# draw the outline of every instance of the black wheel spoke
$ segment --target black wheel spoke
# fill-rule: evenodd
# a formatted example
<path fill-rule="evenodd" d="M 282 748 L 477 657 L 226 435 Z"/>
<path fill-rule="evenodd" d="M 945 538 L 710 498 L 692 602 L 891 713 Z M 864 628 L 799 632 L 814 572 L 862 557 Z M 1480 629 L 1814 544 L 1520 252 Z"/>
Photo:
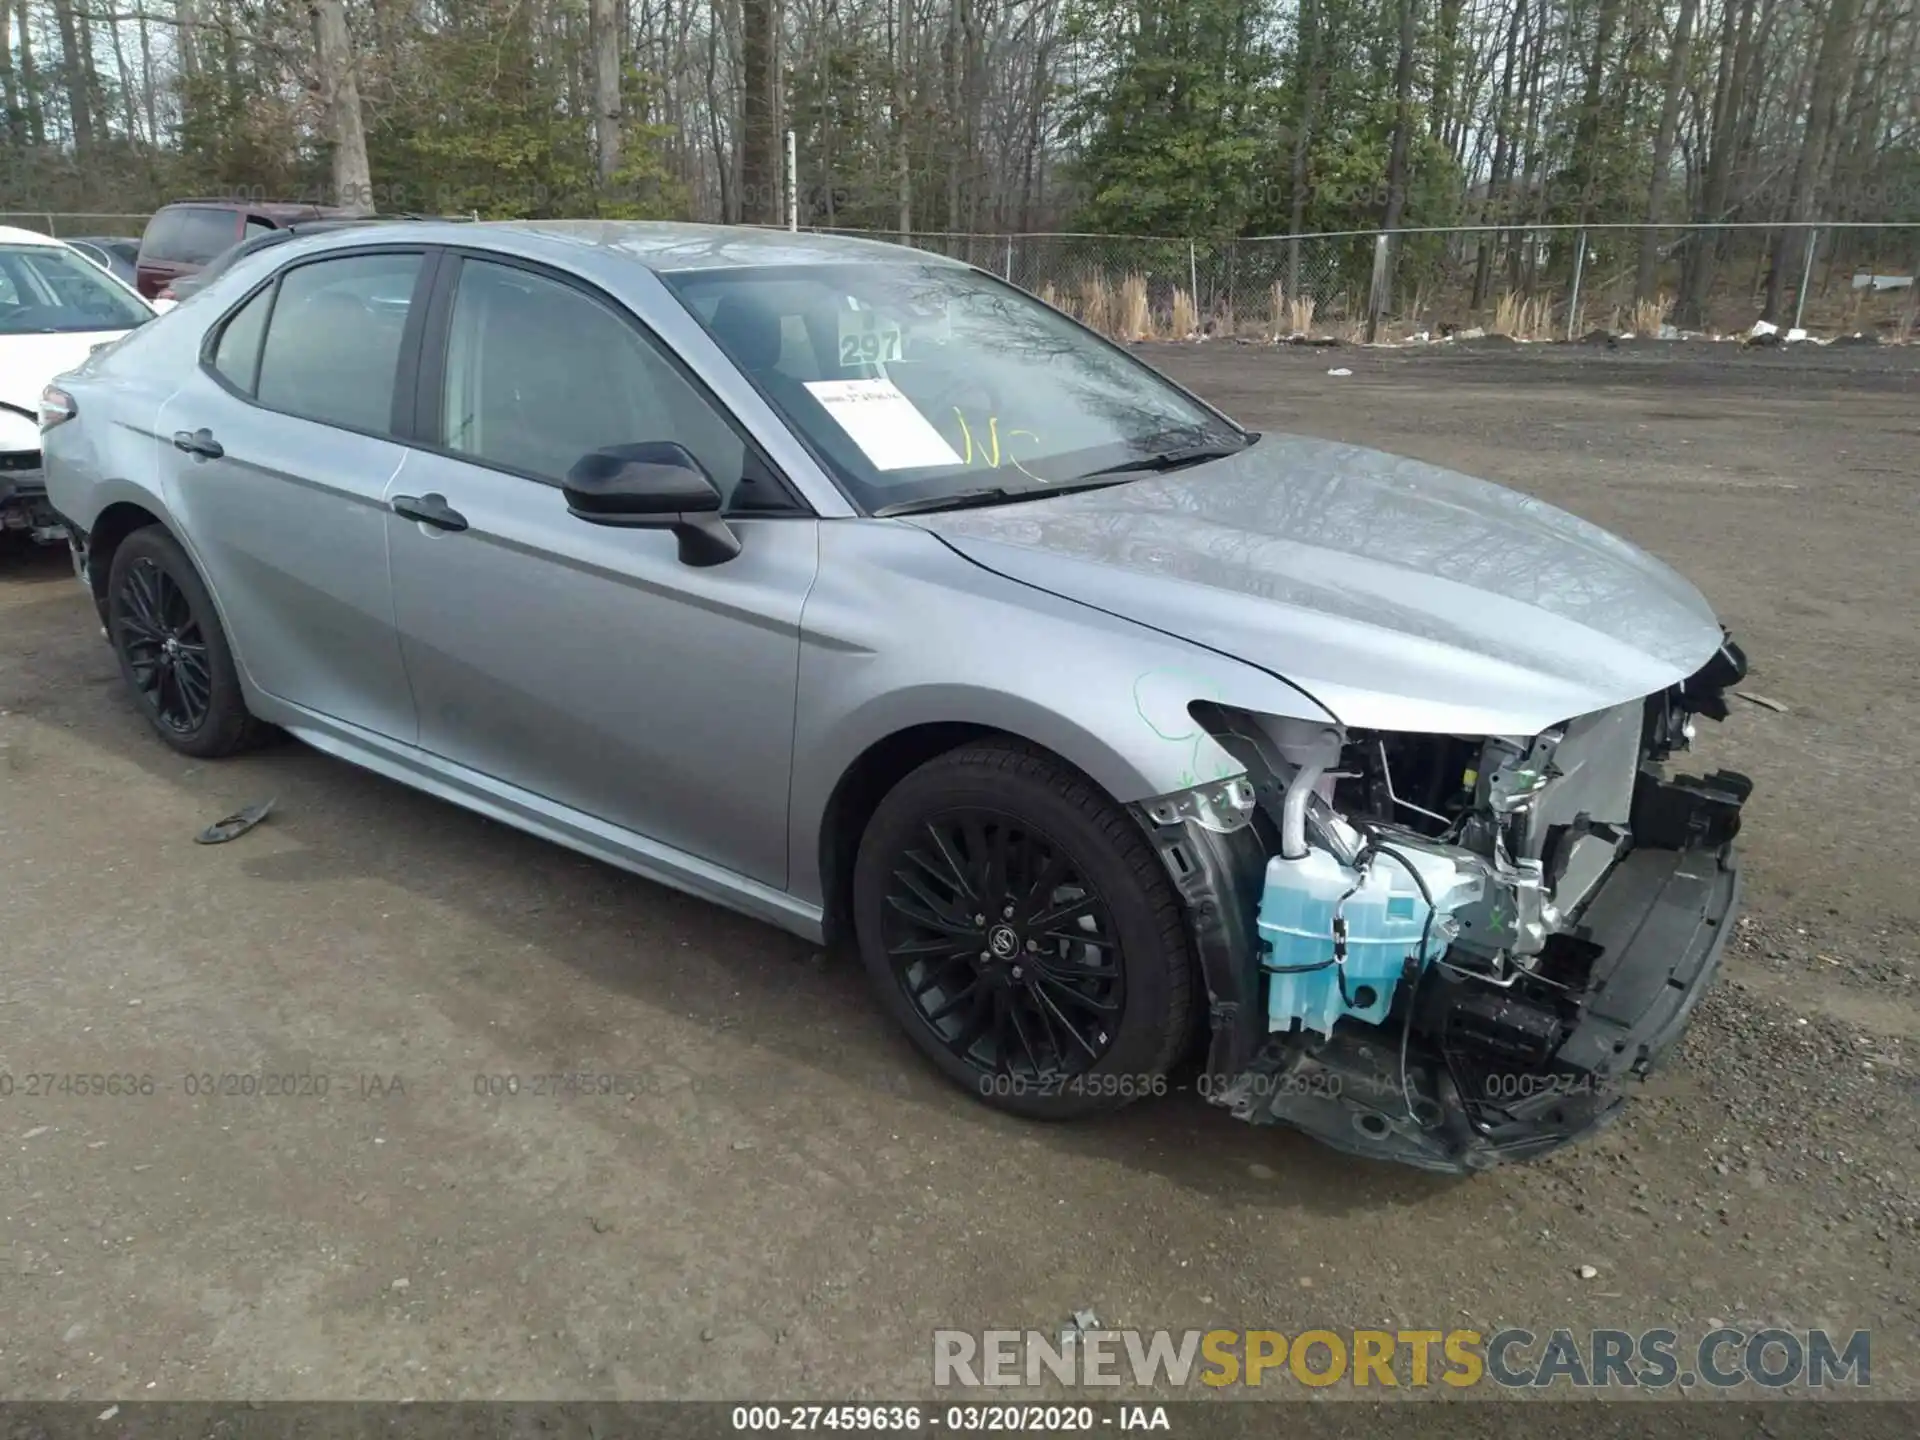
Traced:
<path fill-rule="evenodd" d="M 1083 894 L 1071 900 L 1063 902 L 1033 917 L 1029 923 L 1029 928 L 1037 932 L 1046 932 L 1093 914 L 1096 903 L 1091 897 Z"/>
<path fill-rule="evenodd" d="M 1021 1019 L 1021 991 L 1007 991 L 1005 995 L 1005 1017 L 1013 1035 L 1017 1039 L 1033 1073 L 1037 1075 L 1046 1074 L 1049 1067 L 1044 1066 Z"/>
<path fill-rule="evenodd" d="M 909 984 L 909 995 L 916 1000 L 936 987 L 944 988 L 948 980 L 958 975 L 972 975 L 974 967 L 956 955 L 943 962 L 922 967 L 921 977 Z"/>
<path fill-rule="evenodd" d="M 969 934 L 958 936 L 947 935 L 942 938 L 904 941 L 888 946 L 888 954 L 901 961 L 933 960 L 943 956 L 964 956 L 979 949 L 977 936 Z"/>
<path fill-rule="evenodd" d="M 946 919 L 925 908 L 924 903 L 917 900 L 910 901 L 897 894 L 888 894 L 887 901 L 889 906 L 915 924 L 951 935 L 977 935 L 977 927 Z"/>
<path fill-rule="evenodd" d="M 1119 1009 L 1118 1003 L 1102 1000 L 1088 994 L 1082 989 L 1043 972 L 1037 978 L 1037 985 L 1052 998 L 1057 996 L 1057 1003 L 1102 1016 L 1117 1016 Z"/>
<path fill-rule="evenodd" d="M 1099 1051 L 1086 1037 L 1081 1030 L 1060 1008 L 1057 1002 L 1048 994 L 1044 984 L 1036 980 L 1031 989 L 1043 1012 L 1057 1018 L 1072 1040 L 1091 1057 L 1097 1057 Z M 1062 1046 L 1062 1059 L 1064 1064 L 1064 1050 Z"/>
<path fill-rule="evenodd" d="M 978 992 L 982 983 L 977 978 L 974 982 L 948 996 L 933 1010 L 926 1012 L 926 1019 L 936 1023 L 954 1013 L 969 1002 L 977 1003 Z"/>
<path fill-rule="evenodd" d="M 949 884 L 958 898 L 978 909 L 978 896 L 968 883 L 964 866 L 947 838 L 932 824 L 925 828 L 947 873 L 935 876 Z M 908 853 L 922 864 L 929 863 L 920 858 L 917 851 Z"/>

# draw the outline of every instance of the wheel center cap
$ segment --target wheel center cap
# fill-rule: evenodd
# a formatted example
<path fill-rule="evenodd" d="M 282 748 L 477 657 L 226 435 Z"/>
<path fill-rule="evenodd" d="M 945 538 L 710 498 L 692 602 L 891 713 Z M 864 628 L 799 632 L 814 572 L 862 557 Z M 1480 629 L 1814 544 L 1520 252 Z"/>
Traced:
<path fill-rule="evenodd" d="M 1020 944 L 1019 936 L 1011 926 L 1000 924 L 994 926 L 989 932 L 987 938 L 988 949 L 995 958 L 1001 960 L 1010 960 L 1019 952 Z"/>
<path fill-rule="evenodd" d="M 177 638 L 169 637 L 164 643 L 164 651 L 170 657 L 176 657 L 180 652 L 180 645 Z"/>

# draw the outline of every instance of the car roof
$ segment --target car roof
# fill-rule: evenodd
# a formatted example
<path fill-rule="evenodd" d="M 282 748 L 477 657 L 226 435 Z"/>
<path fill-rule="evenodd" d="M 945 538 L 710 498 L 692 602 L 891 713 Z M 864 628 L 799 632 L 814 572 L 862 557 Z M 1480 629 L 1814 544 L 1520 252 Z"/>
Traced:
<path fill-rule="evenodd" d="M 186 198 L 167 203 L 162 210 L 185 207 L 222 209 L 263 216 L 272 219 L 312 219 L 349 214 L 348 209 L 295 202 L 286 202 L 237 200 L 230 197 L 210 197 L 206 198 Z"/>
<path fill-rule="evenodd" d="M 841 263 L 904 261 L 962 264 L 928 252 L 876 240 L 768 228 L 668 222 L 588 220 L 468 222 L 446 243 L 471 243 L 474 231 L 521 235 L 614 253 L 657 272 Z"/>
<path fill-rule="evenodd" d="M 0 226 L 0 243 L 11 244 L 27 244 L 55 248 L 64 248 L 66 242 L 42 233 L 11 226 Z"/>

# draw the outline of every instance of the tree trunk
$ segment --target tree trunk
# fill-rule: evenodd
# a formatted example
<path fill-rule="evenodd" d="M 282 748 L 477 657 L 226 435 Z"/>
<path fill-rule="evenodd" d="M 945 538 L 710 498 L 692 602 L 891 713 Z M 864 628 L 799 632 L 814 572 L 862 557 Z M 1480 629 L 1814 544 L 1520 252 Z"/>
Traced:
<path fill-rule="evenodd" d="M 739 218 L 736 206 L 736 194 L 731 183 L 733 172 L 731 159 L 721 133 L 720 120 L 722 106 L 718 83 L 718 59 L 721 33 L 724 28 L 721 0 L 713 0 L 706 49 L 706 92 L 709 138 L 714 159 L 722 223 L 733 223 Z"/>
<path fill-rule="evenodd" d="M 1578 222 L 1584 224 L 1590 219 L 1597 171 L 1596 158 L 1602 118 L 1602 86 L 1607 58 L 1619 21 L 1623 0 L 1600 0 L 1594 48 L 1586 73 L 1583 101 L 1574 147 L 1579 178 Z"/>
<path fill-rule="evenodd" d="M 1429 117 L 1429 131 L 1433 138 L 1444 143 L 1450 132 L 1449 122 L 1454 98 L 1453 90 L 1459 66 L 1459 32 L 1464 0 L 1440 0 L 1433 66 L 1433 97 Z"/>
<path fill-rule="evenodd" d="M 778 169 L 776 159 L 774 99 L 774 30 L 777 11 L 775 0 L 742 0 L 742 127 L 741 216 L 746 223 L 772 224 L 777 222 Z"/>
<path fill-rule="evenodd" d="M 1390 149 L 1384 227 L 1391 231 L 1399 226 L 1405 209 L 1410 133 L 1413 124 L 1412 91 L 1414 72 L 1414 51 L 1419 7 L 1418 0 L 1400 0 L 1399 44 L 1395 78 L 1396 116 Z"/>
<path fill-rule="evenodd" d="M 1321 69 L 1319 61 L 1321 20 L 1318 0 L 1300 0 L 1298 53 L 1300 57 L 1302 94 L 1299 119 L 1293 138 L 1289 183 L 1290 208 L 1288 229 L 1293 238 L 1289 243 L 1286 290 L 1289 300 L 1300 298 L 1300 236 L 1305 224 L 1308 163 L 1321 81 Z"/>
<path fill-rule="evenodd" d="M 1754 16 L 1757 0 L 1741 0 L 1737 12 L 1733 0 L 1728 0 L 1722 30 L 1721 74 L 1710 129 L 1707 170 L 1696 220 L 1708 224 L 1724 220 L 1735 160 L 1741 147 L 1741 119 L 1745 106 L 1745 92 L 1755 38 Z M 1720 235 L 1695 232 L 1689 239 L 1691 250 L 1682 301 L 1675 314 L 1675 323 L 1685 328 L 1704 324 L 1706 303 L 1712 282 Z"/>
<path fill-rule="evenodd" d="M 1520 59 L 1520 42 L 1526 15 L 1526 0 L 1516 0 L 1506 36 L 1494 128 L 1494 146 L 1482 215 L 1483 220 L 1495 220 L 1505 198 L 1503 191 L 1512 168 L 1511 156 L 1516 144 L 1512 131 L 1513 102 L 1512 87 Z M 1480 234 L 1470 306 L 1473 311 L 1482 310 L 1488 298 L 1493 256 L 1493 235 L 1484 229 Z"/>
<path fill-rule="evenodd" d="M 0 0 L 0 141 L 10 148 L 20 147 L 24 140 L 24 113 L 20 110 L 10 42 L 12 27 L 11 6 L 4 0 Z"/>
<path fill-rule="evenodd" d="M 890 49 L 892 57 L 892 146 L 896 197 L 898 238 L 903 245 L 910 242 L 912 230 L 912 194 L 911 173 L 907 143 L 906 8 L 907 0 L 897 0 L 896 9 L 890 16 L 893 22 Z"/>
<path fill-rule="evenodd" d="M 138 27 L 142 68 L 142 98 L 149 139 L 157 150 L 161 143 L 157 105 L 155 73 L 151 37 L 147 14 L 143 6 L 139 14 Z"/>
<path fill-rule="evenodd" d="M 1859 13 L 1859 0 L 1831 0 L 1811 82 L 1805 131 L 1796 163 L 1786 218 L 1794 223 L 1811 220 L 1816 196 L 1819 167 L 1835 117 L 1839 89 Z M 1782 228 L 1775 240 L 1767 283 L 1763 319 L 1779 324 L 1789 268 L 1795 285 L 1799 283 L 1800 264 L 1809 235 L 1803 226 Z"/>
<path fill-rule="evenodd" d="M 72 0 L 52 0 L 62 51 L 60 69 L 61 83 L 66 94 L 71 136 L 77 156 L 92 151 L 94 141 L 92 109 L 87 81 L 88 70 L 85 64 Z M 26 4 L 23 0 L 21 14 L 26 15 Z"/>
<path fill-rule="evenodd" d="M 22 106 L 27 134 L 35 146 L 43 146 L 46 142 L 45 117 L 39 94 L 38 71 L 32 48 L 29 26 L 28 0 L 18 0 L 17 9 L 20 27 L 17 50 Z M 7 7 L 6 0 L 0 0 L 0 15 L 4 15 Z"/>
<path fill-rule="evenodd" d="M 314 26 L 317 68 L 332 148 L 332 173 L 336 204 L 370 215 L 375 210 L 354 55 L 343 0 L 311 0 L 308 11 Z"/>
<path fill-rule="evenodd" d="M 622 111 L 621 85 L 622 53 L 618 0 L 592 0 L 590 21 L 593 62 L 594 122 L 598 180 L 603 191 L 611 187 L 621 165 Z"/>
<path fill-rule="evenodd" d="M 1647 228 L 1642 231 L 1636 273 L 1635 296 L 1637 303 L 1654 299 L 1657 251 L 1657 234 L 1653 227 L 1660 223 L 1685 84 L 1692 31 L 1698 0 L 1681 0 L 1666 76 L 1662 108 L 1654 146 L 1646 212 Z"/>

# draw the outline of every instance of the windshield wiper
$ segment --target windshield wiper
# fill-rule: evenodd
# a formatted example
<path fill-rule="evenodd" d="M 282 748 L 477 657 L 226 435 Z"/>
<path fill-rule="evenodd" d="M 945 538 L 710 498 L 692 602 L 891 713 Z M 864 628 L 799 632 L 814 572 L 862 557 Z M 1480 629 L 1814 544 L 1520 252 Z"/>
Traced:
<path fill-rule="evenodd" d="M 1194 445 L 1170 450 L 1122 462 L 1090 472 L 1082 480 L 1144 472 L 1162 473 L 1239 453 L 1246 445 L 1223 445 L 1218 443 Z"/>
<path fill-rule="evenodd" d="M 875 517 L 886 518 L 904 515 L 973 508 L 1049 498 L 1060 495 L 1105 488 L 1127 482 L 1122 477 L 1103 478 L 1107 472 L 1097 472 L 1097 476 L 1089 476 L 1055 485 L 1043 485 L 1012 490 L 1002 487 L 992 487 L 906 500 L 883 506 L 871 512 Z"/>

